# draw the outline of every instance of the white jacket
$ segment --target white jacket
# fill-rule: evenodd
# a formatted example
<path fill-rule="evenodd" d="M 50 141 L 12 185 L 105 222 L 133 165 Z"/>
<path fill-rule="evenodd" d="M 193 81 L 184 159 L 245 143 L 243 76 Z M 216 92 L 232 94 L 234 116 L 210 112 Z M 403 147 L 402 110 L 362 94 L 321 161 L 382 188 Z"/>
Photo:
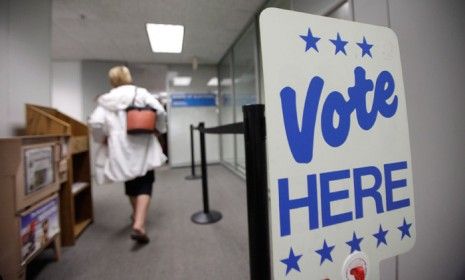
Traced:
<path fill-rule="evenodd" d="M 126 130 L 126 114 L 125 110 L 132 102 L 135 92 L 135 86 L 131 85 L 124 85 L 113 89 L 98 98 L 98 107 L 94 110 L 89 119 L 89 124 L 92 130 L 92 134 L 95 142 L 97 142 L 96 153 L 94 158 L 95 166 L 95 175 L 97 183 L 101 184 L 108 181 L 119 182 L 126 181 L 144 175 L 148 171 L 160 166 L 166 161 L 167 157 L 163 154 L 161 146 L 156 137 L 152 134 L 127 135 Z M 157 111 L 157 130 L 162 133 L 166 133 L 166 113 L 163 107 L 154 96 L 149 93 L 146 89 L 138 87 L 135 102 L 135 106 L 144 106 L 148 105 Z M 107 145 L 102 144 L 107 136 Z"/>

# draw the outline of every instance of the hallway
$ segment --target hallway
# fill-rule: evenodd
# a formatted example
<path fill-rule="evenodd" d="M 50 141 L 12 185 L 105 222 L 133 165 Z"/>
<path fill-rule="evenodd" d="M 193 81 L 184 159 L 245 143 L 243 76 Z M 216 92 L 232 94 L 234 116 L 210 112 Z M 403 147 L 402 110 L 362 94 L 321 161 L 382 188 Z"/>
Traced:
<path fill-rule="evenodd" d="M 209 166 L 210 207 L 221 212 L 223 216 L 221 221 L 212 225 L 196 225 L 190 221 L 190 215 L 202 209 L 201 180 L 188 181 L 183 178 L 190 173 L 188 169 L 176 169 L 162 168 L 157 170 L 153 200 L 150 207 L 147 227 L 151 242 L 145 246 L 137 246 L 129 237 L 130 231 L 130 206 L 124 194 L 123 183 L 94 187 L 94 203 L 95 221 L 78 240 L 76 246 L 63 248 L 61 260 L 57 263 L 52 262 L 53 252 L 50 248 L 29 266 L 36 267 L 38 271 L 28 271 L 28 279 L 35 275 L 37 279 L 213 279 L 247 279 L 249 275 L 246 204 L 245 182 L 220 165 Z"/>

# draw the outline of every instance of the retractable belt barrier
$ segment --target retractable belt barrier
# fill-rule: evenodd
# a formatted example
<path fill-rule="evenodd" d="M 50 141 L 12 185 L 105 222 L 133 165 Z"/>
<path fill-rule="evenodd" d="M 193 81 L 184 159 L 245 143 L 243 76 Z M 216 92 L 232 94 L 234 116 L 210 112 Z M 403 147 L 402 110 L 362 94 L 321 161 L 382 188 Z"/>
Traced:
<path fill-rule="evenodd" d="M 206 128 L 203 122 L 199 123 L 198 127 L 191 129 L 197 129 L 199 133 L 201 156 L 201 169 L 203 204 L 203 211 L 199 211 L 192 215 L 191 219 L 194 223 L 201 224 L 208 224 L 215 223 L 221 219 L 222 215 L 220 212 L 210 209 L 209 204 L 205 140 L 205 134 L 244 134 L 246 165 L 247 205 L 249 244 L 249 253 L 250 271 L 251 279 L 270 279 L 270 260 L 268 223 L 268 207 L 266 154 L 265 137 L 266 133 L 265 124 L 264 105 L 258 104 L 243 106 L 244 122 L 230 124 L 214 127 Z M 191 139 L 191 151 L 193 151 L 193 143 Z"/>
<path fill-rule="evenodd" d="M 243 133 L 243 122 L 237 123 L 220 126 L 209 128 L 203 128 L 202 131 L 203 133 L 214 134 L 239 134 Z M 191 174 L 185 177 L 186 180 L 193 180 L 203 178 L 196 174 L 195 159 L 194 141 L 193 130 L 199 130 L 199 126 L 195 127 L 192 123 L 189 128 L 190 132 L 190 140 L 191 162 Z"/>
<path fill-rule="evenodd" d="M 191 124 L 189 128 L 190 132 L 190 142 L 191 160 L 191 174 L 185 177 L 186 180 L 192 180 L 199 179 L 202 177 L 196 174 L 195 159 L 194 142 L 194 138 L 193 133 L 194 129 L 198 129 L 198 127 L 195 127 Z"/>
<path fill-rule="evenodd" d="M 194 223 L 203 224 L 207 224 L 214 223 L 220 220 L 222 216 L 220 212 L 214 210 L 210 210 L 209 204 L 208 185 L 207 167 L 206 158 L 205 138 L 205 134 L 243 134 L 243 123 L 235 123 L 216 127 L 206 128 L 203 122 L 201 122 L 196 129 L 199 131 L 200 140 L 201 160 L 201 169 L 203 204 L 203 211 L 196 212 L 191 218 Z"/>
<path fill-rule="evenodd" d="M 207 128 L 200 128 L 200 125 L 197 129 L 202 132 L 204 133 L 211 134 L 243 134 L 244 132 L 244 126 L 243 122 L 239 122 L 241 123 L 236 123 L 219 126 L 215 127 Z"/>

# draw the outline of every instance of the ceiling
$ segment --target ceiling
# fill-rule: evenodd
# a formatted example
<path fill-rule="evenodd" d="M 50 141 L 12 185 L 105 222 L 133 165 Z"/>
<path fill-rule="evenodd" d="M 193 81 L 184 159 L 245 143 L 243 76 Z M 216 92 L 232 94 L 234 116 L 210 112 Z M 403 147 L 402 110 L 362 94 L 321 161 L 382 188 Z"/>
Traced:
<path fill-rule="evenodd" d="M 166 64 L 191 63 L 194 56 L 200 64 L 216 64 L 238 36 L 255 13 L 266 1 L 262 0 L 113 0 L 53 0 L 52 17 L 52 57 L 56 60 L 102 60 L 123 61 L 133 63 L 162 63 Z M 183 49 L 181 54 L 168 54 L 152 53 L 145 28 L 146 22 L 170 24 L 180 24 L 185 26 Z"/>

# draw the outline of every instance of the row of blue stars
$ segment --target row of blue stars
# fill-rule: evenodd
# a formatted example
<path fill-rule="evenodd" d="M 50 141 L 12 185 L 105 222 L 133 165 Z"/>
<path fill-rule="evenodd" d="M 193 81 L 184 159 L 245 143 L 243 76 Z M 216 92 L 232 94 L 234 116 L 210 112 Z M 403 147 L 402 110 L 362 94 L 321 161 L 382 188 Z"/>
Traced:
<path fill-rule="evenodd" d="M 309 27 L 307 35 L 299 35 L 306 43 L 305 52 L 313 48 L 316 52 L 319 52 L 317 45 L 318 42 L 321 38 L 313 35 Z M 334 44 L 335 48 L 335 56 L 340 52 L 347 56 L 345 48 L 349 41 L 344 41 L 341 37 L 340 33 L 338 31 L 336 38 L 328 40 Z M 372 58 L 371 48 L 375 45 L 369 44 L 363 35 L 363 41 L 356 43 L 361 49 L 363 58 L 366 54 Z"/>
<path fill-rule="evenodd" d="M 280 260 L 286 265 L 286 276 L 293 268 L 299 272 L 300 272 L 300 268 L 298 263 L 300 259 L 303 255 L 297 255 L 296 256 L 291 246 L 288 258 Z M 335 249 L 335 245 L 331 246 L 328 245 L 325 238 L 321 249 L 314 251 L 320 255 L 320 266 L 327 260 L 333 262 L 331 252 Z M 350 253 L 357 251 L 361 251 L 360 244 L 364 238 L 359 236 L 358 238 L 354 230 L 353 234 L 352 239 L 346 242 L 347 245 L 350 246 Z M 373 234 L 373 235 L 377 241 L 377 248 L 382 244 L 387 245 L 386 236 L 389 230 L 383 230 L 382 224 L 380 225 L 377 233 Z M 401 239 L 402 241 L 406 235 L 411 239 L 410 228 L 413 223 L 407 223 L 405 217 L 402 225 L 397 228 L 401 231 Z"/>

